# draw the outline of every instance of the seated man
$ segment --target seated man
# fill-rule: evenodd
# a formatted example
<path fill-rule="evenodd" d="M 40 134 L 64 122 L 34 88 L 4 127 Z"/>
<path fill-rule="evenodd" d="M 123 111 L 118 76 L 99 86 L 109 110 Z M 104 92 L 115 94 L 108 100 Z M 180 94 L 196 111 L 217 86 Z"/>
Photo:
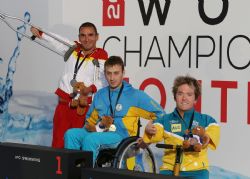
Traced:
<path fill-rule="evenodd" d="M 161 117 L 165 114 L 161 106 L 145 93 L 142 91 L 135 89 L 125 81 L 123 81 L 124 75 L 124 65 L 122 59 L 116 56 L 112 56 L 105 62 L 104 69 L 105 76 L 108 82 L 109 86 L 101 89 L 96 93 L 93 101 L 87 114 L 87 118 L 85 126 L 82 128 L 68 130 L 65 135 L 65 148 L 70 149 L 81 149 L 85 151 L 93 151 L 93 160 L 94 162 L 101 148 L 116 148 L 119 143 L 125 138 L 132 136 L 136 136 L 138 127 L 137 123 L 140 117 L 151 120 Z M 111 118 L 113 122 L 112 131 L 100 132 L 103 126 L 99 125 L 101 120 L 105 118 Z"/>
<path fill-rule="evenodd" d="M 188 76 L 180 76 L 175 79 L 172 90 L 176 104 L 176 108 L 172 113 L 168 114 L 161 118 L 147 124 L 143 138 L 138 140 L 139 146 L 144 147 L 151 143 L 159 142 L 163 140 L 165 144 L 178 145 L 185 147 L 187 140 L 187 135 L 196 140 L 192 132 L 196 129 L 203 131 L 203 135 L 199 136 L 201 140 L 199 142 L 201 147 L 199 151 L 183 153 L 180 159 L 180 176 L 201 179 L 208 179 L 209 177 L 208 166 L 209 168 L 207 150 L 208 147 L 215 150 L 219 143 L 220 129 L 216 121 L 211 116 L 194 111 L 194 107 L 201 92 L 200 85 L 196 79 Z M 160 168 L 160 174 L 173 175 L 175 171 L 175 165 L 177 153 L 172 151 L 174 149 L 166 149 L 162 160 L 163 164 Z M 195 144 L 192 149 L 196 149 Z"/>

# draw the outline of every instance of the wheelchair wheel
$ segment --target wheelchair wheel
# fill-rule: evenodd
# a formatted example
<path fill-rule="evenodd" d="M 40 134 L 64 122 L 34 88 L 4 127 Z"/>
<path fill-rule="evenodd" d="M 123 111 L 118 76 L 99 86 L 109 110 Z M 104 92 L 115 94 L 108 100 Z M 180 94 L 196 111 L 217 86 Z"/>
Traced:
<path fill-rule="evenodd" d="M 139 138 L 137 137 L 130 137 L 126 139 L 125 139 L 119 146 L 116 153 L 113 165 L 114 168 L 125 169 L 137 171 L 153 173 L 156 173 L 156 169 L 155 160 L 152 152 L 150 148 L 142 149 L 137 147 L 137 142 L 135 141 Z"/>

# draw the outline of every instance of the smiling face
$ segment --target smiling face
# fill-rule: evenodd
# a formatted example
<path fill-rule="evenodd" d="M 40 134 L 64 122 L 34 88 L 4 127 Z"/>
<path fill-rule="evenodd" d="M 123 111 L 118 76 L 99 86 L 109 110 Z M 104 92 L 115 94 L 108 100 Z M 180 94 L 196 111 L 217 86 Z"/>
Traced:
<path fill-rule="evenodd" d="M 177 109 L 181 116 L 183 117 L 185 111 L 187 111 L 193 108 L 197 101 L 195 97 L 195 90 L 194 86 L 190 86 L 187 84 L 183 84 L 178 87 L 177 92 L 175 96 L 175 98 Z"/>
<path fill-rule="evenodd" d="M 105 69 L 105 76 L 108 82 L 111 89 L 114 89 L 121 86 L 122 85 L 122 81 L 124 76 L 124 70 L 123 70 L 121 65 L 115 64 L 117 65 L 110 66 L 106 66 Z"/>
<path fill-rule="evenodd" d="M 96 47 L 96 43 L 99 37 L 98 36 L 98 35 L 93 27 L 81 27 L 79 31 L 79 41 L 81 44 L 82 49 L 84 53 L 89 53 L 93 51 Z"/>

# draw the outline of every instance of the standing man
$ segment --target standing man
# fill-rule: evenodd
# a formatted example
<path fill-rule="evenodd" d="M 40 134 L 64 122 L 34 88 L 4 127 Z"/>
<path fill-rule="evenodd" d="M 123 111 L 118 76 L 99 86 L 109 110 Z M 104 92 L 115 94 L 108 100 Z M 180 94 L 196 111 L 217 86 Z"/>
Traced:
<path fill-rule="evenodd" d="M 194 105 L 196 104 L 197 100 L 201 93 L 200 83 L 195 79 L 189 76 L 180 76 L 175 79 L 174 84 L 172 90 L 176 103 L 176 107 L 174 111 L 170 114 L 166 114 L 164 117 L 148 123 L 145 129 L 145 133 L 142 141 L 141 139 L 138 141 L 141 146 L 145 146 L 145 142 L 147 144 L 158 142 L 164 140 L 164 143 L 176 146 L 178 145 L 182 146 L 186 142 L 185 138 L 190 134 L 191 135 L 190 131 L 195 128 L 199 130 L 206 130 L 201 141 L 202 147 L 200 152 L 184 152 L 180 158 L 180 172 L 180 176 L 186 177 L 194 179 L 209 179 L 209 174 L 208 170 L 209 166 L 207 152 L 208 148 L 215 150 L 219 144 L 220 132 L 220 128 L 215 119 L 208 115 L 200 113 L 194 110 Z M 163 164 L 160 168 L 160 174 L 170 175 L 174 175 L 174 168 L 176 160 L 178 154 L 172 149 L 166 149 L 162 158 Z M 185 131 L 189 131 L 188 133 Z"/>
<path fill-rule="evenodd" d="M 86 125 L 81 129 L 71 129 L 66 132 L 65 137 L 65 148 L 70 149 L 81 149 L 85 151 L 93 151 L 93 161 L 95 161 L 100 149 L 103 148 L 116 148 L 121 141 L 125 138 L 137 135 L 138 121 L 140 117 L 151 120 L 161 117 L 165 114 L 161 106 L 145 93 L 144 92 L 134 88 L 123 79 L 125 74 L 123 60 L 117 56 L 111 56 L 105 63 L 105 76 L 108 82 L 109 86 L 106 87 L 99 90 L 96 94 L 87 115 Z M 108 117 L 113 119 L 113 125 L 112 131 L 105 132 L 101 132 L 103 127 L 101 122 L 103 118 Z M 89 131 L 89 126 L 93 126 L 97 132 L 93 132 Z"/>
<path fill-rule="evenodd" d="M 73 45 L 73 49 L 61 43 L 36 28 L 31 27 L 31 31 L 34 36 L 46 41 L 55 47 L 56 49 L 66 53 L 68 58 L 65 59 L 65 69 L 60 81 L 59 86 L 55 93 L 59 96 L 59 101 L 55 111 L 53 122 L 53 130 L 52 147 L 57 148 L 64 148 L 64 135 L 65 131 L 71 128 L 79 128 L 83 127 L 87 111 L 92 101 L 92 95 L 99 89 L 107 85 L 107 83 L 104 74 L 104 63 L 108 57 L 107 52 L 100 48 L 96 48 L 96 43 L 99 37 L 97 30 L 94 24 L 87 22 L 82 24 L 79 28 L 79 42 L 68 42 Z M 76 109 L 70 108 L 70 103 L 73 98 L 69 95 L 73 92 L 73 87 L 77 82 L 83 82 L 85 86 L 83 92 L 87 97 L 85 103 L 88 103 L 83 114 L 78 114 Z M 58 38 L 62 38 L 56 35 Z"/>

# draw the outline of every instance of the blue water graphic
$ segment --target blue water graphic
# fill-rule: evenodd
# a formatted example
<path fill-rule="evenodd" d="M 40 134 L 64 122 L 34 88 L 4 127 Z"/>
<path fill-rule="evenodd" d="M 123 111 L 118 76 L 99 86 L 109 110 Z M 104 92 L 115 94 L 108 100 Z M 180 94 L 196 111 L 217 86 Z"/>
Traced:
<path fill-rule="evenodd" d="M 1 93 L 0 108 L 0 113 L 7 113 L 7 114 L 2 115 L 5 117 L 8 116 L 8 108 L 9 101 L 11 97 L 13 94 L 13 77 L 16 70 L 16 62 L 18 57 L 20 53 L 20 49 L 21 41 L 23 37 L 20 33 L 24 33 L 26 32 L 26 25 L 25 23 L 21 26 L 17 27 L 17 30 L 18 32 L 16 33 L 17 37 L 17 45 L 14 50 L 13 55 L 12 55 L 8 64 L 8 70 L 7 72 L 5 84 L 1 84 L 2 87 L 0 93 Z M 24 19 L 26 22 L 30 22 L 30 14 L 31 13 L 25 12 L 24 17 Z"/>
<path fill-rule="evenodd" d="M 23 23 L 22 25 L 17 27 L 16 30 L 17 43 L 10 58 L 7 69 L 7 73 L 5 78 L 1 77 L 0 78 L 0 141 L 4 142 L 5 141 L 12 142 L 25 143 L 50 146 L 51 140 L 51 135 L 53 112 L 54 114 L 55 99 L 51 101 L 51 95 L 47 94 L 42 95 L 35 92 L 18 92 L 15 96 L 13 93 L 13 89 L 14 75 L 16 71 L 16 63 L 20 54 L 20 50 L 21 42 L 24 36 L 21 34 L 25 34 L 27 29 L 27 23 Z M 31 16 L 29 12 L 25 12 L 24 17 L 25 22 L 30 22 Z M 13 109 L 20 109 L 13 113 L 9 113 L 9 106 L 11 104 Z M 32 114 L 32 109 L 34 112 L 34 108 L 38 109 L 36 113 Z M 0 64 L 3 65 L 3 60 L 4 59 L 0 58 Z M 44 104 L 43 104 L 39 101 L 44 101 Z M 45 101 L 46 97 L 50 98 Z M 29 114 L 22 114 L 27 113 Z"/>

